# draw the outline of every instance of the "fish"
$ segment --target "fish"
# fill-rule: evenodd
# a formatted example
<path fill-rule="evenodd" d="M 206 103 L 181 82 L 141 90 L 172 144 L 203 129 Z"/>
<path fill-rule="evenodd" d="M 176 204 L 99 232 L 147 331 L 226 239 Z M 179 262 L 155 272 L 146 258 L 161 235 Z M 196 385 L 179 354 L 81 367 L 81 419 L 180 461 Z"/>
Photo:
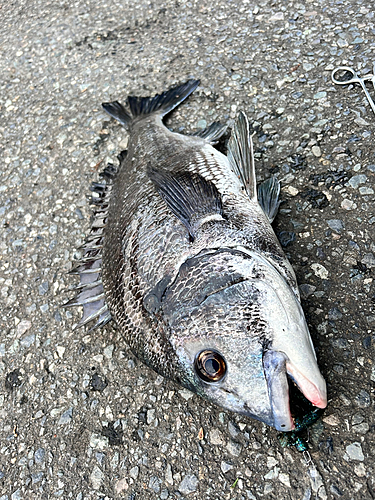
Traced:
<path fill-rule="evenodd" d="M 200 81 L 192 79 L 153 97 L 128 96 L 126 107 L 117 101 L 102 104 L 104 110 L 123 125 L 129 134 L 128 149 L 119 153 L 119 165 L 109 164 L 91 187 L 95 212 L 91 230 L 82 248 L 82 257 L 72 272 L 81 278 L 74 297 L 66 306 L 83 306 L 83 314 L 78 327 L 91 323 L 97 328 L 113 321 L 133 353 L 155 371 L 220 407 L 258 420 L 280 431 L 292 431 L 296 425 L 291 411 L 290 384 L 295 384 L 304 397 L 316 408 L 325 408 L 327 404 L 326 383 L 319 369 L 315 352 L 302 307 L 295 274 L 271 226 L 279 207 L 280 182 L 273 176 L 257 186 L 253 146 L 248 117 L 241 111 L 234 123 L 225 155 L 214 146 L 226 135 L 227 126 L 217 122 L 191 136 L 173 132 L 164 125 L 163 119 L 198 87 Z"/>

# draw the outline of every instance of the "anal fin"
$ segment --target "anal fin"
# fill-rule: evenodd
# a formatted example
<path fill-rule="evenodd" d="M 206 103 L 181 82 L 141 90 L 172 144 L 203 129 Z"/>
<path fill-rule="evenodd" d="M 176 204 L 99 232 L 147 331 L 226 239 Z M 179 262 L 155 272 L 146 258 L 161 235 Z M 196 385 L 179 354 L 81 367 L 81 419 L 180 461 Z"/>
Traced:
<path fill-rule="evenodd" d="M 258 186 L 258 200 L 259 204 L 268 218 L 270 223 L 272 223 L 276 216 L 279 208 L 280 203 L 279 199 L 280 189 L 280 182 L 273 176 L 266 180 Z"/>
<path fill-rule="evenodd" d="M 225 133 L 227 129 L 227 125 L 222 124 L 219 122 L 214 122 L 206 128 L 195 133 L 192 135 L 200 137 L 204 139 L 212 145 L 216 144 L 219 140 Z"/>

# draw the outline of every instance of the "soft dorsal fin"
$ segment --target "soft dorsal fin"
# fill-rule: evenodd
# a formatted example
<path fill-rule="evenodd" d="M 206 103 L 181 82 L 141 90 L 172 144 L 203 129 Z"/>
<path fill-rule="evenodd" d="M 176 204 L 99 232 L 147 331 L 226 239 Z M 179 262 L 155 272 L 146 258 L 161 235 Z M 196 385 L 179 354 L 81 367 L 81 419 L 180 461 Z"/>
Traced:
<path fill-rule="evenodd" d="M 197 229 L 203 224 L 211 220 L 222 220 L 222 203 L 220 194 L 213 183 L 204 179 L 201 175 L 195 173 L 185 172 L 176 174 L 163 170 L 157 170 L 149 167 L 148 175 L 158 192 L 174 215 L 183 223 L 189 232 L 191 241 L 194 241 Z"/>
<path fill-rule="evenodd" d="M 254 160 L 253 145 L 249 130 L 249 125 L 247 117 L 243 112 L 240 112 L 234 125 L 230 139 L 228 143 L 228 158 L 235 173 L 241 181 L 250 199 L 257 201 L 256 181 Z"/>
<path fill-rule="evenodd" d="M 275 218 L 277 214 L 280 203 L 279 199 L 280 189 L 280 182 L 273 176 L 266 180 L 258 186 L 258 200 L 259 204 L 268 218 L 271 224 Z"/>

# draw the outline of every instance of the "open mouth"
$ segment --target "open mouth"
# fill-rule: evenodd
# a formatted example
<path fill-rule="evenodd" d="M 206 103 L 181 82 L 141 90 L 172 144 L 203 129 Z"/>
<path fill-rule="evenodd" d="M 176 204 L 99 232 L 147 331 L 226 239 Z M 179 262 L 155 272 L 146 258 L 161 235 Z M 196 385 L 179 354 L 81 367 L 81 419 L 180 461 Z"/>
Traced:
<path fill-rule="evenodd" d="M 318 408 L 325 408 L 327 403 L 326 394 L 315 384 L 309 380 L 292 364 L 284 353 L 277 351 L 267 351 L 263 357 L 263 365 L 268 387 L 268 390 L 273 418 L 273 425 L 277 430 L 285 432 L 294 430 L 296 427 L 290 406 L 290 383 L 288 379 L 292 380 L 309 403 Z"/>
<path fill-rule="evenodd" d="M 321 391 L 316 385 L 309 380 L 288 361 L 286 363 L 286 369 L 287 373 L 293 381 L 298 387 L 307 400 L 311 402 L 311 404 L 317 407 L 322 409 L 326 407 L 327 403 L 327 399 L 326 394 Z"/>
<path fill-rule="evenodd" d="M 323 414 L 324 410 L 319 408 L 311 403 L 303 394 L 295 383 L 288 376 L 289 388 L 290 411 L 295 425 L 294 431 L 298 433 L 303 431 L 318 419 Z"/>

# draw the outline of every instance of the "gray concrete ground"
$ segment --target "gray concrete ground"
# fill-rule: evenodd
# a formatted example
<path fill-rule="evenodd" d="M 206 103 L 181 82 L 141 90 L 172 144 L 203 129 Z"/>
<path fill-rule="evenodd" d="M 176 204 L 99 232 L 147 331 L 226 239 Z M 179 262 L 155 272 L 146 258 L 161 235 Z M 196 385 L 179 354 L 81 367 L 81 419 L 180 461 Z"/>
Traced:
<path fill-rule="evenodd" d="M 0 370 L 0 500 L 37 499 L 230 499 L 375 499 L 374 340 L 375 314 L 375 197 L 374 116 L 359 86 L 335 87 L 330 80 L 331 69 L 342 64 L 352 65 L 364 74 L 372 69 L 375 45 L 374 4 L 370 1 L 258 1 L 137 1 L 95 0 L 86 2 L 21 0 L 3 3 L 0 11 L 1 69 L 0 266 L 1 311 Z M 303 304 L 329 391 L 329 405 L 322 419 L 310 431 L 310 464 L 300 452 L 280 447 L 276 431 L 254 421 L 222 411 L 158 376 L 135 359 L 117 332 L 110 327 L 91 333 L 72 329 L 79 318 L 79 311 L 65 311 L 61 306 L 74 279 L 66 275 L 89 228 L 91 211 L 87 199 L 91 179 L 126 146 L 126 131 L 102 112 L 100 102 L 124 98 L 131 93 L 149 96 L 193 76 L 202 80 L 198 91 L 170 117 L 168 124 L 175 130 L 193 131 L 216 119 L 231 123 L 240 108 L 247 112 L 256 131 L 257 171 L 260 180 L 274 173 L 281 180 L 283 204 L 275 225 L 301 283 Z"/>

